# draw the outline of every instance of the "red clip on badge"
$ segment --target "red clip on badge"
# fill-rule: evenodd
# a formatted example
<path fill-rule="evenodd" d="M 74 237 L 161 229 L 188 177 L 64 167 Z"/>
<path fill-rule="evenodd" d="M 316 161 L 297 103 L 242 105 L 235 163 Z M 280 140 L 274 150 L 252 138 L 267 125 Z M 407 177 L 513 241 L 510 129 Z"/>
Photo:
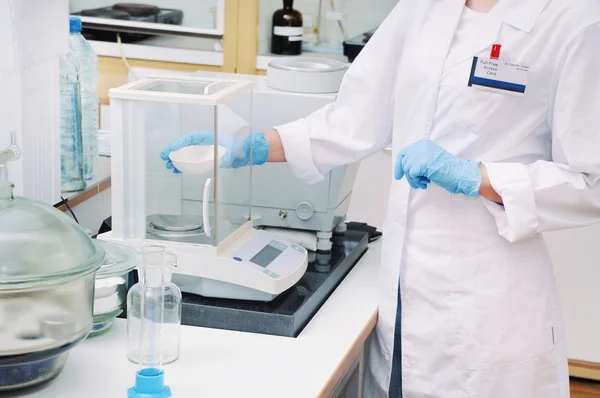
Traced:
<path fill-rule="evenodd" d="M 492 59 L 498 59 L 500 58 L 501 46 L 502 48 L 501 44 L 494 44 L 492 47 L 490 57 Z"/>

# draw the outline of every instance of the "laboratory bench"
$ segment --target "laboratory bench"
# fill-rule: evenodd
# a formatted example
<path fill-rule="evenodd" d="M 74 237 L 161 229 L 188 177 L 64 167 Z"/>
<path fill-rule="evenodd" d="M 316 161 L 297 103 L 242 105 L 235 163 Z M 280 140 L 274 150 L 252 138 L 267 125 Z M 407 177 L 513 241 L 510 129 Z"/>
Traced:
<path fill-rule="evenodd" d="M 180 358 L 175 362 L 165 366 L 165 383 L 171 387 L 174 398 L 218 397 L 303 398 L 328 397 L 361 398 L 362 376 L 365 364 L 364 345 L 376 325 L 378 311 L 376 283 L 381 251 L 381 241 L 370 244 L 369 249 L 296 339 L 292 338 L 187 326 L 182 327 Z M 11 395 L 8 397 L 47 398 L 57 397 L 66 398 L 101 398 L 126 396 L 126 390 L 134 384 L 137 366 L 126 359 L 127 328 L 125 319 L 117 319 L 112 329 L 103 335 L 87 339 L 71 351 L 64 370 L 57 378 L 41 388 Z"/>

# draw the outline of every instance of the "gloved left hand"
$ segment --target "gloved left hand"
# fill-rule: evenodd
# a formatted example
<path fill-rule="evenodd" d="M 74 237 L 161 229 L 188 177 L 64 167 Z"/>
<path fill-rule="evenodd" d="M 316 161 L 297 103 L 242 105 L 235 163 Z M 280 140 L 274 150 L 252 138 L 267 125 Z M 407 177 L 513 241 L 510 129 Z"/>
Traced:
<path fill-rule="evenodd" d="M 405 148 L 397 155 L 395 167 L 395 178 L 399 180 L 406 176 L 407 181 L 413 189 L 426 189 L 430 181 L 435 183 L 452 193 L 470 196 L 479 196 L 479 191 L 482 181 L 482 177 L 479 166 L 479 162 L 461 159 L 448 152 L 431 140 L 423 139 Z"/>
<path fill-rule="evenodd" d="M 249 165 L 252 158 L 252 165 L 262 165 L 267 161 L 269 152 L 269 144 L 263 132 L 248 135 L 238 134 L 219 134 L 219 145 L 224 146 L 227 150 L 222 162 L 221 166 L 228 168 L 237 168 Z M 184 135 L 171 143 L 161 154 L 161 159 L 167 162 L 166 167 L 173 170 L 176 174 L 180 172 L 174 166 L 169 158 L 170 153 L 187 146 L 198 145 L 214 145 L 214 133 L 210 132 L 192 132 Z"/>

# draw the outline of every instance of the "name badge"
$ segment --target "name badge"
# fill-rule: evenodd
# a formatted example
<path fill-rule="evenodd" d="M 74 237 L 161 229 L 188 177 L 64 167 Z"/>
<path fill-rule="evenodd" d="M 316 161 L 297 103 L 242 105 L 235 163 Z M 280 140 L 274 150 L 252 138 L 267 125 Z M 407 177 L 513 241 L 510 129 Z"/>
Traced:
<path fill-rule="evenodd" d="M 523 96 L 526 90 L 529 66 L 507 62 L 501 59 L 484 58 L 474 57 L 471 69 L 468 85 L 470 87 L 512 95 Z"/>

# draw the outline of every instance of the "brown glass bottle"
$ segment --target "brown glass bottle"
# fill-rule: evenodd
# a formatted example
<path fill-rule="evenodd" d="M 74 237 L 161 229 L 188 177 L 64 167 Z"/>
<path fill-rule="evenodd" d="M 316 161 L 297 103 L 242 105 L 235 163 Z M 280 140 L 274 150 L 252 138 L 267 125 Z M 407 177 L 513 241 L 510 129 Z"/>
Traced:
<path fill-rule="evenodd" d="M 302 46 L 303 24 L 302 15 L 299 11 L 293 9 L 293 0 L 283 0 L 284 8 L 276 11 L 273 16 L 273 23 L 271 51 L 273 54 L 290 55 L 297 55 L 301 54 Z"/>

